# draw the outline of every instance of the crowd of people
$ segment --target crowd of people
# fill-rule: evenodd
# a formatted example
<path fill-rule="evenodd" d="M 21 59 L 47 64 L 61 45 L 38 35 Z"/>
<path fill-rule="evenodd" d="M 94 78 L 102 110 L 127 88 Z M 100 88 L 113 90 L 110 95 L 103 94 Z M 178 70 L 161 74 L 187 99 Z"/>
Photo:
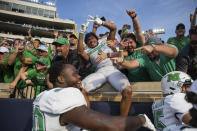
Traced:
<path fill-rule="evenodd" d="M 81 130 L 80 128 L 95 130 L 126 130 L 135 129 L 141 126 L 145 126 L 152 130 L 155 130 L 155 126 L 157 130 L 179 130 L 190 127 L 197 127 L 197 105 L 196 107 L 197 87 L 196 82 L 192 82 L 197 79 L 197 29 L 196 22 L 197 8 L 194 13 L 190 15 L 191 26 L 189 30 L 189 36 L 185 36 L 185 25 L 181 23 L 176 26 L 175 30 L 176 36 L 170 38 L 164 42 L 152 33 L 144 35 L 141 29 L 140 23 L 134 10 L 126 10 L 127 15 L 131 18 L 133 27 L 133 34 L 130 30 L 130 24 L 125 24 L 122 29 L 117 32 L 120 36 L 120 42 L 116 36 L 117 28 L 114 22 L 110 20 L 106 21 L 104 17 L 103 18 L 88 16 L 90 17 L 81 27 L 79 31 L 79 35 L 73 34 L 62 34 L 54 31 L 54 42 L 50 44 L 46 44 L 38 39 L 34 39 L 31 35 L 31 28 L 27 32 L 28 36 L 24 40 L 16 39 L 12 41 L 5 39 L 1 39 L 0 44 L 0 76 L 0 82 L 10 83 L 10 89 L 22 89 L 31 84 L 34 88 L 35 92 L 34 113 L 41 113 L 40 118 L 44 114 L 46 118 L 47 129 L 52 130 L 64 130 L 60 125 L 66 125 L 66 129 L 76 128 L 76 130 Z M 134 117 L 127 117 L 131 105 L 132 89 L 130 82 L 143 82 L 146 81 L 161 81 L 164 98 L 155 102 L 152 107 L 154 120 L 154 127 L 146 115 L 141 115 Z M 108 82 L 123 95 L 120 104 L 120 117 L 105 116 L 89 109 L 90 105 L 88 100 L 87 93 L 99 87 L 106 82 Z M 97 29 L 102 26 L 110 30 L 105 33 L 97 35 Z M 37 117 L 35 117 L 34 126 L 35 130 L 40 130 L 37 128 L 44 125 L 37 125 L 36 121 Z M 87 33 L 90 22 L 93 22 L 92 31 Z M 54 125 L 49 122 L 51 120 L 56 121 Z M 80 127 L 74 127 L 68 123 L 79 126 Z M 72 98 L 72 103 L 68 101 Z M 105 123 L 101 121 L 105 119 Z"/>

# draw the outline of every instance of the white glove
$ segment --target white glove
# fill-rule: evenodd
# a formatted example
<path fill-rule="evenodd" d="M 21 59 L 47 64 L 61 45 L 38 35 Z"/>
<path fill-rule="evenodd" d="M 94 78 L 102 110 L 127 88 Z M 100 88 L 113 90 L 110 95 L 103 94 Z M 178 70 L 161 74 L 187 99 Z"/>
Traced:
<path fill-rule="evenodd" d="M 97 16 L 94 17 L 89 15 L 89 18 L 92 19 L 88 21 L 93 21 L 95 23 L 99 25 L 102 25 L 103 23 L 103 21 Z"/>
<path fill-rule="evenodd" d="M 153 124 L 150 119 L 145 115 L 147 114 L 139 114 L 144 116 L 146 121 L 143 126 L 144 127 L 145 127 L 153 131 L 157 131 L 156 130 Z"/>
<path fill-rule="evenodd" d="M 86 30 L 87 31 L 89 23 L 89 20 L 87 20 L 85 24 L 82 24 L 79 32 L 81 34 L 85 34 Z"/>

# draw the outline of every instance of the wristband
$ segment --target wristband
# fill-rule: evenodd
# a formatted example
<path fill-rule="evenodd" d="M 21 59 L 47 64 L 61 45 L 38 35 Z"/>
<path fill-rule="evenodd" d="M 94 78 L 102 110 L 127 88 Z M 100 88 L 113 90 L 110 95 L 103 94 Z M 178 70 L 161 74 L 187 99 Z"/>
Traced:
<path fill-rule="evenodd" d="M 131 17 L 133 19 L 137 17 L 137 13 L 135 16 Z"/>

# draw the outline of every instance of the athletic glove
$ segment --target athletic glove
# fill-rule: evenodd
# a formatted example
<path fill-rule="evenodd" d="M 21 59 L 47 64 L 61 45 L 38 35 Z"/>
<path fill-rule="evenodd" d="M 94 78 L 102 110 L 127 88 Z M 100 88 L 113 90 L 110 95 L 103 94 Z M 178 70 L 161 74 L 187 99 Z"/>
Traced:
<path fill-rule="evenodd" d="M 86 30 L 87 31 L 89 23 L 88 19 L 85 24 L 82 24 L 79 32 L 81 34 L 85 34 Z"/>
<path fill-rule="evenodd" d="M 92 21 L 97 24 L 100 25 L 104 24 L 103 23 L 103 21 L 97 16 L 94 17 L 89 15 L 89 17 L 91 20 L 89 21 Z"/>

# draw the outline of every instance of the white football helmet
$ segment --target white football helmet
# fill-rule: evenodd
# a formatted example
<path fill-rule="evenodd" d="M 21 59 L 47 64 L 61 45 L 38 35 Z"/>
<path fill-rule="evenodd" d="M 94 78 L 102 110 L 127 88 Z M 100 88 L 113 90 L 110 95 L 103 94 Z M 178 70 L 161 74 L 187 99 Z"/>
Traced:
<path fill-rule="evenodd" d="M 162 90 L 163 94 L 171 94 L 178 93 L 182 92 L 182 88 L 181 87 L 185 84 L 192 84 L 193 81 L 191 77 L 187 74 L 183 72 L 179 71 L 175 71 L 171 72 L 167 74 L 164 76 L 163 77 L 161 81 Z"/>

